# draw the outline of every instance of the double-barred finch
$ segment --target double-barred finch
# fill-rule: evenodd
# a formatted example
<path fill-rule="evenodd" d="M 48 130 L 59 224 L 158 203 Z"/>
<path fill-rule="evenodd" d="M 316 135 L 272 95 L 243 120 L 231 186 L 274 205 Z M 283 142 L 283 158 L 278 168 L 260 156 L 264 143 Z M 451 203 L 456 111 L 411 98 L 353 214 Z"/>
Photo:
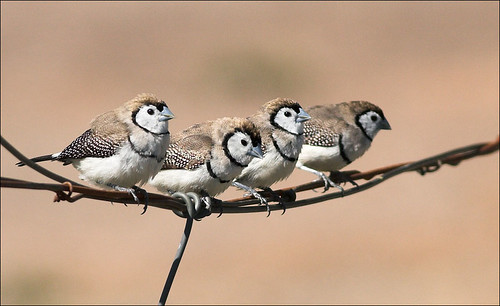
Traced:
<path fill-rule="evenodd" d="M 337 171 L 344 167 L 363 155 L 369 148 L 374 138 L 381 129 L 390 130 L 391 126 L 385 117 L 383 112 L 378 106 L 366 101 L 353 101 L 336 104 L 311 106 L 307 111 L 313 118 L 306 123 L 304 131 L 305 139 L 296 167 L 311 172 L 322 178 L 325 183 L 325 192 L 331 186 L 339 187 L 330 180 L 322 171 Z"/>
<path fill-rule="evenodd" d="M 259 129 L 262 139 L 262 145 L 264 156 L 262 159 L 255 159 L 251 161 L 248 167 L 243 170 L 233 183 L 233 185 L 249 192 L 267 206 L 269 216 L 269 208 L 266 200 L 253 188 L 257 188 L 272 191 L 269 187 L 273 184 L 288 177 L 293 171 L 303 144 L 304 138 L 303 134 L 304 130 L 304 122 L 312 118 L 302 108 L 299 103 L 291 99 L 281 98 L 277 98 L 264 104 L 258 112 L 249 118 Z"/>
<path fill-rule="evenodd" d="M 226 117 L 193 125 L 185 130 L 173 135 L 171 144 L 165 155 L 165 161 L 161 170 L 149 183 L 160 191 L 169 193 L 180 192 L 195 192 L 205 197 L 220 194 L 230 186 L 231 182 L 250 162 L 254 157 L 262 158 L 261 140 L 258 130 L 248 119 Z"/>
<path fill-rule="evenodd" d="M 90 124 L 90 128 L 77 138 L 62 151 L 54 154 L 41 156 L 30 159 L 34 162 L 47 161 L 60 161 L 65 165 L 72 164 L 80 173 L 80 179 L 105 187 L 109 187 L 121 191 L 128 191 L 138 203 L 135 191 L 145 191 L 134 185 L 138 183 L 141 185 L 146 182 L 160 170 L 164 157 L 164 153 L 168 147 L 170 138 L 168 127 L 168 121 L 174 117 L 165 102 L 160 100 L 155 95 L 143 93 L 137 96 L 116 109 L 97 116 Z M 25 164 L 18 163 L 19 167 Z M 144 212 L 147 207 L 147 201 Z"/>

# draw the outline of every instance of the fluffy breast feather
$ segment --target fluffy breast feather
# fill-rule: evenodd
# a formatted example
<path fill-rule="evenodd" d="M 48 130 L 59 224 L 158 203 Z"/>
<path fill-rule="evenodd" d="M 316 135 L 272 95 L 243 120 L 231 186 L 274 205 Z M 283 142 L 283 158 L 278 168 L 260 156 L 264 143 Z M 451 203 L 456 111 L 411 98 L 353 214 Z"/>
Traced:
<path fill-rule="evenodd" d="M 301 152 L 299 156 L 298 163 L 307 167 L 315 169 L 319 171 L 335 171 L 340 169 L 346 166 L 347 164 L 344 160 L 341 155 L 339 146 L 323 147 L 304 144 Z"/>
<path fill-rule="evenodd" d="M 96 158 L 90 157 L 73 161 L 73 166 L 81 173 L 80 178 L 103 186 L 110 184 L 126 187 L 131 187 L 139 183 L 141 185 L 148 181 L 150 177 L 154 176 L 159 170 L 162 162 L 158 162 L 155 158 L 147 158 L 139 155 L 131 148 L 130 144 L 126 143 L 118 150 L 116 154 L 110 157 L 102 158 Z"/>
<path fill-rule="evenodd" d="M 200 193 L 205 190 L 209 195 L 214 196 L 224 191 L 230 186 L 230 182 L 226 183 L 222 183 L 217 179 L 211 177 L 208 172 L 205 165 L 193 170 L 177 169 L 172 169 L 165 171 L 160 171 L 154 178 L 149 181 L 149 184 L 153 186 L 162 192 L 193 192 Z"/>

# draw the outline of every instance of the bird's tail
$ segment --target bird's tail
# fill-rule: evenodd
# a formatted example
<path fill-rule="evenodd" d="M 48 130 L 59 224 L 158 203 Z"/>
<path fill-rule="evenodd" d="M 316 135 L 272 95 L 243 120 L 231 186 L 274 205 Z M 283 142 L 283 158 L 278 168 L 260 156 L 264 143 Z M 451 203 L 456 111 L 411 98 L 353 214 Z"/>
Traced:
<path fill-rule="evenodd" d="M 32 161 L 36 163 L 38 162 L 50 160 L 56 160 L 57 155 L 56 157 L 55 155 L 57 154 L 52 154 L 48 155 L 45 155 L 29 159 Z M 23 166 L 26 164 L 23 162 L 19 162 L 15 164 L 18 166 Z"/>

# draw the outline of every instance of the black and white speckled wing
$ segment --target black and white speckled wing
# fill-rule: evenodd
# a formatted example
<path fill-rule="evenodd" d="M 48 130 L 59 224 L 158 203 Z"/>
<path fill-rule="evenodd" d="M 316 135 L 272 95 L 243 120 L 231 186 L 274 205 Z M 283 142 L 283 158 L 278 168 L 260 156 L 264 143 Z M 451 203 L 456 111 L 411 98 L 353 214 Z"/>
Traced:
<path fill-rule="evenodd" d="M 304 127 L 304 133 L 305 139 L 304 144 L 315 146 L 330 147 L 339 146 L 339 140 L 343 132 L 348 128 L 348 124 L 342 118 L 340 113 L 339 104 L 335 105 L 316 105 L 311 107 L 306 110 L 311 117 L 311 120 L 305 122 Z"/>
<path fill-rule="evenodd" d="M 306 122 L 304 126 L 304 135 L 305 137 L 304 144 L 314 146 L 331 147 L 338 146 L 339 138 L 339 134 L 334 132 L 333 130 L 328 128 L 323 124 L 319 122 L 314 121 L 312 122 Z"/>
<path fill-rule="evenodd" d="M 210 153 L 213 143 L 211 137 L 204 135 L 189 135 L 177 140 L 173 143 L 171 143 L 166 153 L 166 157 L 162 169 L 181 169 L 192 170 L 197 168 L 204 164 L 210 157 Z"/>
<path fill-rule="evenodd" d="M 90 128 L 77 138 L 56 157 L 56 160 L 64 161 L 69 164 L 68 160 L 73 159 L 79 159 L 89 157 L 95 157 L 102 158 L 109 157 L 115 154 L 121 143 L 109 138 L 106 138 L 95 133 Z"/>
<path fill-rule="evenodd" d="M 57 156 L 54 159 L 62 161 L 66 164 L 70 163 L 67 159 L 78 159 L 88 157 L 93 157 L 102 158 L 109 157 L 115 154 L 118 149 L 127 138 L 128 133 L 126 125 L 118 119 L 117 115 L 114 111 L 110 111 L 97 116 L 91 123 L 91 128 L 78 137 Z"/>

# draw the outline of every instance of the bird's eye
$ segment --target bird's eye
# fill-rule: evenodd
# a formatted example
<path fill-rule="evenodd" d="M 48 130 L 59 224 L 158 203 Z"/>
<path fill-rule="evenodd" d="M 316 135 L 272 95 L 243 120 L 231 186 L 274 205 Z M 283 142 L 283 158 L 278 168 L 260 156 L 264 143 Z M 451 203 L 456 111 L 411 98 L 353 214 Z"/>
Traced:
<path fill-rule="evenodd" d="M 374 115 L 372 115 L 370 119 L 374 122 L 377 121 L 378 117 Z"/>
<path fill-rule="evenodd" d="M 247 146 L 248 144 L 248 143 L 244 138 L 243 140 L 242 138 L 241 143 L 243 146 Z"/>
<path fill-rule="evenodd" d="M 147 112 L 149 115 L 153 115 L 154 114 L 154 110 L 150 108 L 150 109 L 147 110 Z"/>
<path fill-rule="evenodd" d="M 289 111 L 285 111 L 284 114 L 286 117 L 290 117 L 292 115 Z"/>

